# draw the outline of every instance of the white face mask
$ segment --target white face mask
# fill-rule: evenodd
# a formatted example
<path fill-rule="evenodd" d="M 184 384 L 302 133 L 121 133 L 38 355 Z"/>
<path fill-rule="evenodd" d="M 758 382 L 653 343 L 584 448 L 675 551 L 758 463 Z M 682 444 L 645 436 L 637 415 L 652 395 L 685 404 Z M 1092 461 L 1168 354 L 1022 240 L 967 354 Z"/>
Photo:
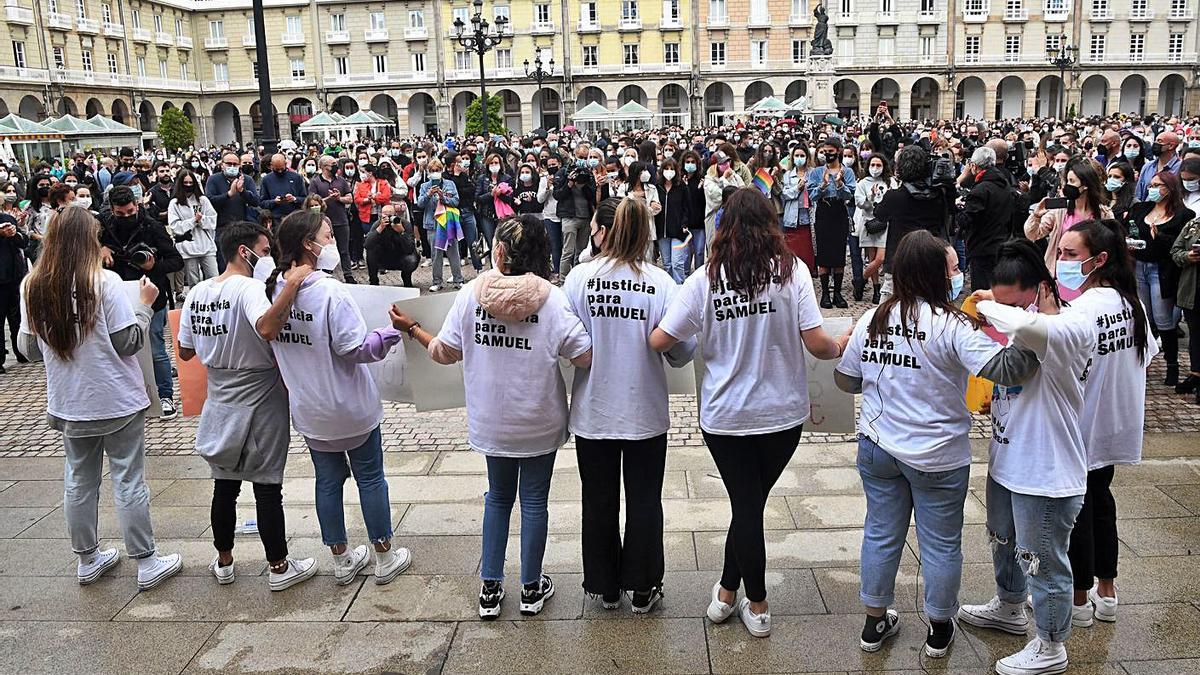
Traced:
<path fill-rule="evenodd" d="M 630 166 L 635 160 L 635 158 L 631 156 L 622 156 L 621 161 L 622 165 L 626 167 Z"/>
<path fill-rule="evenodd" d="M 639 175 L 640 182 L 644 184 L 649 183 L 651 179 L 651 174 L 647 171 L 642 171 Z"/>
<path fill-rule="evenodd" d="M 529 173 L 521 173 L 520 176 L 521 181 L 526 182 L 531 182 L 532 180 L 532 175 Z"/>
<path fill-rule="evenodd" d="M 356 170 L 352 168 L 348 168 L 344 170 L 344 174 L 348 177 L 352 177 L 356 175 Z"/>
<path fill-rule="evenodd" d="M 1062 172 L 1066 166 L 1066 162 L 1053 162 L 1053 168 L 1055 172 Z"/>
<path fill-rule="evenodd" d="M 611 172 L 607 172 L 607 176 L 610 181 L 614 181 L 618 179 L 620 173 L 612 170 Z"/>
<path fill-rule="evenodd" d="M 881 175 L 883 171 L 882 167 L 870 167 L 869 172 L 871 176 L 877 178 Z"/>
<path fill-rule="evenodd" d="M 87 209 L 91 209 L 92 201 L 90 197 L 76 197 L 73 202 L 74 205 Z"/>
<path fill-rule="evenodd" d="M 265 255 L 257 258 L 252 267 L 252 275 L 254 279 L 264 282 L 266 282 L 276 266 L 275 262 L 270 255 Z"/>
<path fill-rule="evenodd" d="M 489 171 L 493 174 L 498 174 L 500 171 L 500 166 L 498 165 L 489 165 Z"/>
<path fill-rule="evenodd" d="M 319 270 L 328 272 L 334 270 L 340 263 L 340 255 L 335 243 L 322 246 L 318 254 L 315 267 Z"/>
<path fill-rule="evenodd" d="M 663 178 L 667 180 L 673 180 L 677 173 L 673 170 L 668 169 L 662 171 Z"/>

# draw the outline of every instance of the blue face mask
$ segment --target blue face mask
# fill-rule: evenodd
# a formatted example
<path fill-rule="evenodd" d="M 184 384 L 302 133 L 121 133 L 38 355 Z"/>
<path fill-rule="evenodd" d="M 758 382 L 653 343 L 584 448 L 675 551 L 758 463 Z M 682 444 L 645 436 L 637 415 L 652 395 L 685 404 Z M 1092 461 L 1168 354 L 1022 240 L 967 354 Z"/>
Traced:
<path fill-rule="evenodd" d="M 131 190 L 135 199 L 136 200 L 140 200 L 143 195 L 143 191 L 141 186 L 136 185 L 131 187 Z"/>
<path fill-rule="evenodd" d="M 1188 142 L 1189 147 L 1192 148 L 1200 148 L 1200 139 L 1193 139 Z"/>
<path fill-rule="evenodd" d="M 697 167 L 695 163 L 690 162 L 684 164 L 684 170 L 689 173 L 693 173 L 696 171 Z"/>
<path fill-rule="evenodd" d="M 1037 173 L 1037 169 L 1031 165 L 1027 167 L 1027 172 L 1029 176 L 1033 176 Z"/>
<path fill-rule="evenodd" d="M 1147 189 L 1147 198 L 1149 201 L 1157 203 L 1163 199 L 1162 189 L 1156 186 L 1153 186 Z"/>
<path fill-rule="evenodd" d="M 1136 148 L 1127 148 L 1124 152 L 1124 156 L 1128 159 L 1132 160 L 1137 158 L 1141 155 L 1141 151 Z"/>
<path fill-rule="evenodd" d="M 1094 258 L 1089 258 L 1083 261 L 1067 261 L 1059 260 L 1056 264 L 1056 278 L 1057 282 L 1067 289 L 1073 290 L 1079 290 L 1084 284 L 1090 273 L 1084 274 L 1082 271 L 1082 265 Z"/>
<path fill-rule="evenodd" d="M 949 278 L 951 286 L 949 294 L 948 300 L 953 301 L 959 296 L 962 291 L 964 284 L 964 274 L 960 272 Z"/>
<path fill-rule="evenodd" d="M 599 164 L 599 159 L 594 157 L 587 160 L 587 167 L 595 169 Z"/>
<path fill-rule="evenodd" d="M 1106 189 L 1110 192 L 1116 192 L 1120 190 L 1124 185 L 1124 181 L 1121 180 L 1114 177 L 1109 177 L 1106 181 L 1105 185 Z"/>

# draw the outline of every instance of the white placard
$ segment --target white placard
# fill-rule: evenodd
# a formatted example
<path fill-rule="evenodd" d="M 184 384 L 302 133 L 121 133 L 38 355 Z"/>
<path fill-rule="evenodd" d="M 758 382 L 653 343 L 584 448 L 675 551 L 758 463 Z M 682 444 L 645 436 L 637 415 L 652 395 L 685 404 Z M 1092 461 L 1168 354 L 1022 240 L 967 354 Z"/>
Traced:
<path fill-rule="evenodd" d="M 151 403 L 145 414 L 149 417 L 160 417 L 162 412 L 154 373 L 150 334 L 148 330 L 141 348 L 136 355 L 139 366 L 142 372 L 147 395 Z M 122 281 L 121 286 L 126 295 L 135 308 L 140 302 L 140 281 Z"/>
<path fill-rule="evenodd" d="M 805 361 L 811 409 L 810 421 L 805 424 L 805 432 L 842 433 L 854 433 L 856 429 L 855 420 L 854 397 L 836 386 L 834 379 L 834 370 L 838 360 L 820 360 L 805 351 Z M 854 323 L 854 319 L 847 317 L 825 317 L 822 328 L 831 337 L 846 333 Z"/>
<path fill-rule="evenodd" d="M 394 303 L 419 297 L 420 291 L 416 288 L 346 284 L 344 287 L 361 311 L 368 331 L 392 326 L 388 311 Z M 383 400 L 406 402 L 413 402 L 411 389 L 408 384 L 406 350 L 393 348 L 382 361 L 367 364 Z"/>
<path fill-rule="evenodd" d="M 462 362 L 447 366 L 437 364 L 430 359 L 426 350 L 417 341 L 405 338 L 403 342 L 407 358 L 407 372 L 408 382 L 416 384 L 410 390 L 411 400 L 419 412 L 466 407 Z M 433 335 L 437 335 L 456 297 L 456 293 L 447 293 L 426 296 L 399 302 L 397 308 L 411 318 L 420 323 L 423 329 Z"/>

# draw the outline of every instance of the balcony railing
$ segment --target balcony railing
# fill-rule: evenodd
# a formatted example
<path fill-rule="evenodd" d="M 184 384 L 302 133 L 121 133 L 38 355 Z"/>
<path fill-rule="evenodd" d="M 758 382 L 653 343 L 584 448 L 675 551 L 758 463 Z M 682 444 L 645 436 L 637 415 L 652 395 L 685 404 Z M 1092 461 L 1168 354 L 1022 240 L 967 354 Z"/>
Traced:
<path fill-rule="evenodd" d="M 899 24 L 899 15 L 894 11 L 881 11 L 875 14 L 875 21 L 877 25 L 895 25 Z"/>
<path fill-rule="evenodd" d="M 350 42 L 350 32 L 343 30 L 336 31 L 334 30 L 330 30 L 325 32 L 325 40 L 326 44 L 346 44 Z"/>
<path fill-rule="evenodd" d="M 1106 7 L 1102 8 L 1097 8 L 1092 10 L 1088 19 L 1093 22 L 1111 22 L 1113 19 L 1113 13 L 1111 8 Z"/>
<path fill-rule="evenodd" d="M 284 32 L 281 36 L 281 43 L 286 46 L 304 45 L 306 42 L 304 32 L 294 33 Z"/>
<path fill-rule="evenodd" d="M 248 48 L 256 48 L 256 39 L 255 34 L 251 33 L 243 36 L 242 43 L 243 47 Z"/>
<path fill-rule="evenodd" d="M 963 10 L 963 19 L 965 23 L 986 23 L 991 9 L 987 7 L 975 7 L 973 8 L 968 8 Z"/>
<path fill-rule="evenodd" d="M 1153 20 L 1154 16 L 1154 10 L 1147 8 L 1135 8 L 1130 11 L 1129 17 L 1129 21 L 1138 22 L 1148 22 Z"/>
<path fill-rule="evenodd" d="M 946 14 L 944 10 L 920 10 L 917 15 L 917 20 L 918 24 L 944 24 L 946 20 Z"/>
<path fill-rule="evenodd" d="M 618 31 L 638 31 L 642 30 L 642 22 L 640 18 L 621 18 L 618 24 Z"/>
<path fill-rule="evenodd" d="M 406 40 L 424 40 L 428 39 L 428 29 L 423 26 L 419 27 L 406 27 L 404 30 L 404 36 Z"/>
<path fill-rule="evenodd" d="M 579 23 L 578 33 L 595 33 L 600 31 L 600 25 L 598 21 L 593 21 L 581 19 Z"/>
<path fill-rule="evenodd" d="M 76 24 L 78 32 L 86 34 L 98 34 L 100 30 L 100 23 L 98 20 L 82 17 L 77 17 Z"/>
<path fill-rule="evenodd" d="M 540 35 L 553 34 L 555 30 L 553 22 L 546 21 L 548 22 L 534 22 L 531 27 L 531 33 L 535 35 Z"/>
<path fill-rule="evenodd" d="M 177 35 L 175 38 L 177 46 L 183 49 L 192 49 L 194 43 L 192 37 L 184 35 Z"/>
<path fill-rule="evenodd" d="M 205 38 L 204 44 L 206 49 L 213 50 L 224 50 L 228 48 L 228 40 L 225 36 L 215 37 L 210 37 Z"/>
<path fill-rule="evenodd" d="M 666 30 L 670 31 L 683 30 L 684 27 L 680 18 L 676 17 L 675 18 L 665 17 L 660 20 L 659 27 L 660 30 Z"/>
<path fill-rule="evenodd" d="M 10 66 L 0 66 L 0 80 L 6 81 L 30 83 L 49 83 L 49 71 L 43 69 L 21 68 Z"/>
<path fill-rule="evenodd" d="M 153 36 L 152 32 L 148 29 L 136 27 L 131 30 L 131 34 L 133 41 L 147 43 L 151 41 Z"/>
<path fill-rule="evenodd" d="M 755 28 L 763 28 L 771 26 L 771 20 L 769 15 L 765 14 L 751 14 L 748 21 L 748 27 Z"/>
<path fill-rule="evenodd" d="M 362 73 L 325 75 L 322 80 L 324 86 L 360 86 L 375 83 L 390 83 L 423 82 L 434 79 L 433 73 L 408 71 L 404 72 L 393 72 L 382 73 Z M 478 78 L 478 70 L 459 71 L 450 69 L 447 73 L 447 79 L 465 79 Z"/>
<path fill-rule="evenodd" d="M 71 16 L 60 12 L 47 12 L 47 23 L 49 28 L 61 30 L 71 30 L 75 27 Z"/>
<path fill-rule="evenodd" d="M 1069 14 L 1069 8 L 1065 6 L 1047 6 L 1043 8 L 1042 18 L 1045 22 L 1063 22 L 1068 20 Z"/>
<path fill-rule="evenodd" d="M 710 28 L 714 28 L 723 29 L 728 27 L 729 23 L 729 19 L 727 14 L 723 14 L 721 15 L 712 15 L 708 17 L 707 26 Z"/>
<path fill-rule="evenodd" d="M 32 9 L 13 5 L 5 5 L 5 15 L 7 23 L 13 23 L 27 25 L 31 25 L 35 22 Z"/>
<path fill-rule="evenodd" d="M 174 44 L 174 36 L 169 33 L 163 31 L 155 32 L 155 44 L 163 46 L 170 46 Z"/>
<path fill-rule="evenodd" d="M 832 16 L 832 21 L 835 25 L 846 26 L 858 26 L 858 18 L 856 14 L 852 12 L 847 13 L 843 13 L 839 11 Z"/>
<path fill-rule="evenodd" d="M 389 32 L 386 28 L 380 29 L 373 29 L 369 28 L 364 30 L 364 41 L 369 43 L 382 42 L 388 41 L 389 37 Z M 405 32 L 406 39 L 408 36 L 408 31 L 415 29 L 407 28 L 406 27 Z M 418 30 L 424 31 L 424 29 L 422 28 Z"/>
<path fill-rule="evenodd" d="M 1182 52 L 1178 53 L 1144 53 L 1140 55 L 1134 54 L 1108 54 L 1095 56 L 1089 55 L 1081 55 L 1080 59 L 1081 63 L 1094 65 L 1125 64 L 1135 63 L 1140 64 L 1166 64 L 1187 62 L 1194 64 L 1197 60 L 1197 54 L 1193 52 Z"/>
<path fill-rule="evenodd" d="M 1004 22 L 1024 22 L 1028 20 L 1028 9 L 1024 8 L 1006 8 L 1003 18 Z"/>
<path fill-rule="evenodd" d="M 807 14 L 793 14 L 789 16 L 788 24 L 792 27 L 798 27 L 810 25 L 810 16 Z"/>
<path fill-rule="evenodd" d="M 110 22 L 104 22 L 102 26 L 103 34 L 107 37 L 120 38 L 124 37 L 124 27 L 122 24 Z"/>

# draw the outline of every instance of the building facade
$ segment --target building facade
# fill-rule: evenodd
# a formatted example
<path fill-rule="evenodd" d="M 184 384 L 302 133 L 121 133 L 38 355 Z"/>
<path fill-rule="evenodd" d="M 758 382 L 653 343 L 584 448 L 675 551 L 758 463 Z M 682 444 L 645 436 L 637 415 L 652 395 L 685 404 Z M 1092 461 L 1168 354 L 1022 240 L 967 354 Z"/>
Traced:
<path fill-rule="evenodd" d="M 826 0 L 834 52 L 834 99 L 840 112 L 867 112 L 884 99 L 902 116 L 993 118 L 1059 114 L 1060 109 L 1087 114 L 1197 111 L 1200 107 L 1200 32 L 1194 0 L 959 0 L 951 7 L 943 0 Z M 515 132 L 561 125 L 578 108 L 596 101 L 612 110 L 634 100 L 671 122 L 698 125 L 772 95 L 790 102 L 807 93 L 805 71 L 814 25 L 814 0 L 484 0 L 484 17 L 508 16 L 511 34 L 483 58 L 488 93 L 502 96 L 504 123 Z M 48 114 L 106 115 L 151 133 L 166 108 L 178 107 L 196 123 L 200 143 L 250 141 L 261 127 L 254 28 L 249 0 L 5 0 L 4 31 L 13 48 L 0 57 L 0 111 L 40 120 Z M 328 108 L 346 114 L 368 108 L 396 120 L 399 133 L 462 130 L 467 105 L 479 95 L 480 58 L 454 40 L 456 19 L 469 26 L 474 9 L 469 0 L 265 0 L 265 21 L 272 93 L 282 137 L 314 113 Z M 1077 64 L 1060 71 L 1047 57 L 1064 45 L 1077 48 Z M 550 74 L 539 86 L 525 69 L 539 55 Z"/>

